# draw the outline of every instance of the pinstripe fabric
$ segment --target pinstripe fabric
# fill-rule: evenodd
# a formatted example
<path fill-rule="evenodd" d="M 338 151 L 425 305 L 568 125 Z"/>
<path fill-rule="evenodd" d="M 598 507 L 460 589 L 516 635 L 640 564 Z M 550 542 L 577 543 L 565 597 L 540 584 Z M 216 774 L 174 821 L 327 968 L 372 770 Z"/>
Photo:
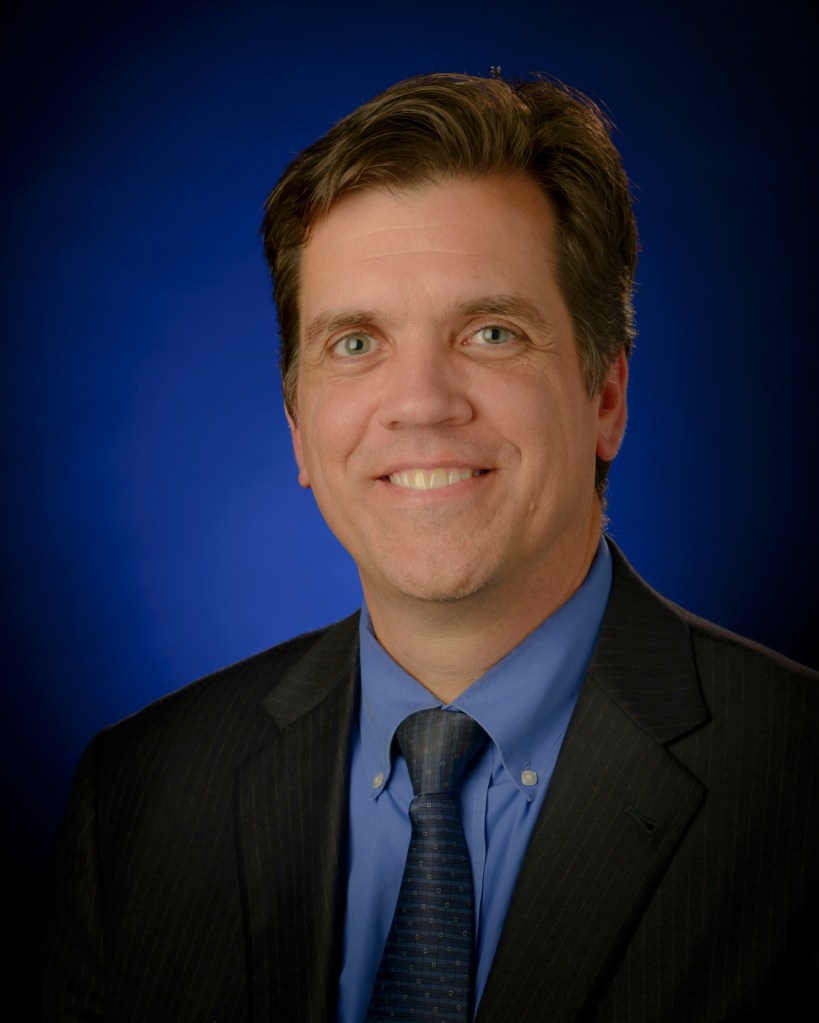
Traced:
<path fill-rule="evenodd" d="M 35 1018 L 62 1023 L 96 1020 L 183 1023 L 283 1020 L 310 1023 L 329 1018 L 336 993 L 341 912 L 337 879 L 344 874 L 343 858 L 323 851 L 343 847 L 347 743 L 357 670 L 357 620 L 357 615 L 323 634 L 306 636 L 189 686 L 96 737 L 80 765 L 55 856 L 50 917 L 46 924 L 44 995 Z M 273 699 L 276 719 L 261 704 Z"/>
<path fill-rule="evenodd" d="M 819 901 L 819 770 L 815 729 L 819 718 L 819 676 L 682 612 L 648 590 L 615 550 L 612 594 L 600 639 L 524 864 L 477 1018 L 480 1023 L 595 1021 L 599 1023 L 706 1023 L 727 1019 L 807 1021 L 818 1017 L 801 1002 L 815 998 Z M 331 1023 L 336 995 L 345 873 L 347 751 L 355 708 L 356 618 L 290 642 L 181 690 L 98 736 L 82 759 L 55 857 L 50 917 L 46 929 L 44 994 L 35 1018 L 49 1022 Z"/>
<path fill-rule="evenodd" d="M 810 960 L 817 955 L 819 828 L 817 821 L 817 752 L 804 741 L 806 727 L 819 721 L 819 675 L 701 621 L 662 600 L 635 577 L 616 550 L 613 592 L 597 649 L 525 861 L 477 1019 L 481 1023 L 529 1023 L 596 1020 L 617 1023 L 700 1023 L 729 1019 L 806 1021 L 816 1018 Z"/>

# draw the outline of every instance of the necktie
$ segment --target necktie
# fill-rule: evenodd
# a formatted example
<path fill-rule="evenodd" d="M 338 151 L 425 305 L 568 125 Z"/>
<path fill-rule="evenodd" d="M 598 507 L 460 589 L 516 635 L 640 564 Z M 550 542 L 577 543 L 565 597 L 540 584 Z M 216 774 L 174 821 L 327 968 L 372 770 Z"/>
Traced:
<path fill-rule="evenodd" d="M 457 802 L 459 784 L 465 769 L 487 736 L 475 721 L 463 713 L 433 709 L 411 715 L 397 728 L 398 743 L 408 765 L 414 796 L 409 808 L 412 830 L 409 848 L 394 918 L 388 935 L 366 1022 L 391 1021 L 466 1023 L 471 1017 L 474 940 L 474 913 L 471 869 Z"/>

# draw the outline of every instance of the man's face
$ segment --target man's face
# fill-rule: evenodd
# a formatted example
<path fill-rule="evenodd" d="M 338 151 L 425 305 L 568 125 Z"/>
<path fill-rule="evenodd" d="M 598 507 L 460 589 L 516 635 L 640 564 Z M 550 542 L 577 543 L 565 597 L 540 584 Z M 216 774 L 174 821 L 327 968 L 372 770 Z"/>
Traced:
<path fill-rule="evenodd" d="M 327 523 L 357 563 L 369 605 L 388 600 L 449 601 L 490 594 L 492 600 L 522 601 L 550 573 L 566 576 L 568 595 L 581 581 L 599 535 L 600 509 L 594 490 L 595 456 L 613 458 L 625 425 L 625 358 L 617 361 L 601 394 L 590 398 L 584 385 L 570 317 L 555 280 L 554 222 L 549 202 L 531 179 L 516 177 L 449 181 L 394 195 L 378 189 L 344 196 L 315 226 L 303 254 L 300 304 L 301 356 L 293 437 L 301 485 L 311 486 Z"/>

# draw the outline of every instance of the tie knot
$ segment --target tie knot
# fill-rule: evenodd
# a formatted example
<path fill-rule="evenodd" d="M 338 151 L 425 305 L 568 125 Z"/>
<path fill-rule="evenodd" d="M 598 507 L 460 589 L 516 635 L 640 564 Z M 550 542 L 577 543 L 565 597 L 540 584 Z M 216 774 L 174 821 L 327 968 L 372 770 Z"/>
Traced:
<path fill-rule="evenodd" d="M 408 766 L 414 795 L 438 793 L 455 794 L 463 771 L 486 738 L 486 734 L 476 721 L 462 712 L 451 712 L 440 709 L 432 709 L 413 714 L 402 722 L 397 731 L 397 740 Z"/>

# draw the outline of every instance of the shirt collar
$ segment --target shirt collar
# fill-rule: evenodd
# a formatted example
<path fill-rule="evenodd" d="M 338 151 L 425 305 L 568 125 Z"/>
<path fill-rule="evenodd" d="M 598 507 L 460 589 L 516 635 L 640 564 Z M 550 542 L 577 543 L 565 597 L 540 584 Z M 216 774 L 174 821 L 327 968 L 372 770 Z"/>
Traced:
<path fill-rule="evenodd" d="M 563 718 L 567 706 L 574 704 L 596 644 L 611 585 L 611 556 L 603 537 L 586 578 L 572 597 L 509 653 L 448 706 L 467 713 L 480 723 L 499 751 L 505 769 L 524 796 L 532 801 L 535 791 L 530 779 L 538 774 L 539 765 L 555 757 L 554 745 L 562 743 L 563 729 L 550 729 L 549 722 Z M 396 728 L 408 715 L 443 704 L 407 673 L 392 658 L 376 640 L 366 603 L 362 608 L 360 627 L 361 679 L 361 749 L 373 796 L 377 798 L 388 782 L 391 769 L 391 747 Z"/>

